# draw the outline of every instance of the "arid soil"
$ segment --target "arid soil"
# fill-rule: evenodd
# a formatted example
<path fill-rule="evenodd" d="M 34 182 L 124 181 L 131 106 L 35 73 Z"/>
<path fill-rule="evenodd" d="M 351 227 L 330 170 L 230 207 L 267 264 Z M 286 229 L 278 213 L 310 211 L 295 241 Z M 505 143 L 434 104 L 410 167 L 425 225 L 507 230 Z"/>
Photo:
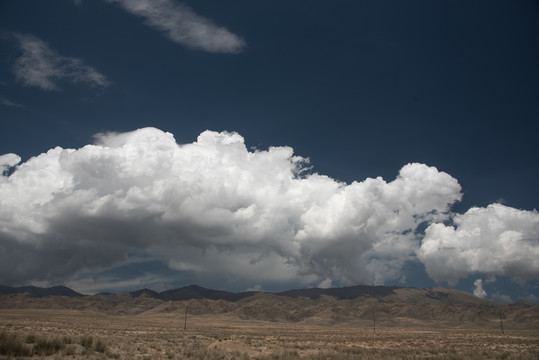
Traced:
<path fill-rule="evenodd" d="M 411 323 L 388 327 L 379 322 L 374 330 L 372 321 L 343 325 L 320 326 L 309 324 L 232 319 L 213 315 L 188 315 L 186 325 L 184 316 L 180 313 L 112 316 L 99 313 L 63 310 L 1 309 L 0 314 L 0 338 L 18 342 L 21 353 L 9 352 L 0 355 L 0 359 L 27 357 L 49 359 L 390 359 L 539 359 L 539 328 L 513 329 L 510 322 L 506 322 L 503 335 L 500 327 L 493 324 L 487 327 L 467 325 L 455 326 L 433 322 L 417 324 Z M 0 348 L 6 350 L 5 344 L 0 344 Z"/>

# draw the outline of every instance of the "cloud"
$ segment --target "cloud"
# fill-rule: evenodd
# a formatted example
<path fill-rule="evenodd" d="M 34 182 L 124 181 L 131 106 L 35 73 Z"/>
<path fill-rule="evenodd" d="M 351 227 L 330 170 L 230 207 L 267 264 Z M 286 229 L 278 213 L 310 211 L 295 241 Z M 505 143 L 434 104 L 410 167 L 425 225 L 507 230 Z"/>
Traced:
<path fill-rule="evenodd" d="M 346 184 L 324 175 L 310 172 L 309 159 L 295 155 L 291 147 L 271 147 L 266 150 L 247 150 L 242 136 L 236 133 L 204 131 L 194 143 L 179 145 L 171 134 L 151 127 L 125 133 L 96 134 L 95 143 L 78 149 L 54 148 L 18 165 L 20 157 L 11 153 L 0 157 L 3 174 L 0 179 L 0 283 L 13 285 L 41 282 L 55 284 L 80 282 L 84 288 L 100 289 L 91 276 L 99 274 L 110 287 L 114 281 L 127 286 L 140 279 L 158 284 L 158 277 L 152 268 L 130 280 L 119 269 L 137 260 L 160 265 L 158 273 L 173 278 L 179 274 L 202 284 L 213 280 L 243 289 L 258 285 L 267 289 L 279 284 L 328 286 L 338 284 L 382 284 L 403 279 L 403 266 L 422 261 L 431 279 L 455 283 L 461 278 L 480 273 L 488 280 L 477 279 L 475 284 L 477 296 L 487 296 L 482 286 L 500 276 L 532 280 L 538 276 L 538 215 L 536 211 L 524 211 L 496 204 L 483 208 L 473 208 L 463 214 L 451 214 L 451 206 L 462 198 L 461 187 L 456 179 L 434 167 L 416 163 L 404 165 L 395 179 L 387 181 L 380 177 Z"/>
<path fill-rule="evenodd" d="M 498 292 L 494 294 L 492 294 L 492 298 L 496 301 L 502 303 L 508 304 L 513 303 L 513 302 L 512 298 L 508 295 L 501 294 Z"/>
<path fill-rule="evenodd" d="M 319 288 L 325 289 L 326 288 L 331 288 L 332 286 L 332 280 L 328 278 L 320 282 L 317 286 Z"/>
<path fill-rule="evenodd" d="M 106 0 L 107 2 L 114 3 L 118 5 L 131 14 L 144 18 L 146 24 L 162 32 L 173 41 L 182 45 L 193 48 L 215 53 L 239 53 L 245 46 L 245 41 L 225 28 L 215 25 L 212 21 L 197 14 L 188 5 L 170 0 Z"/>
<path fill-rule="evenodd" d="M 303 174 L 309 160 L 295 155 L 290 147 L 272 147 L 267 150 L 248 151 L 241 136 L 236 133 L 206 131 L 192 144 L 178 145 L 172 135 L 153 128 L 147 128 L 127 133 L 98 134 L 96 143 L 76 150 L 56 147 L 19 165 L 11 175 L 0 178 L 0 264 L 0 283 L 27 283 L 31 281 L 61 282 L 83 271 L 98 271 L 125 262 L 135 250 L 162 262 L 172 269 L 208 277 L 219 275 L 247 285 L 283 282 L 324 283 L 329 279 L 347 283 L 381 283 L 399 277 L 402 264 L 413 260 L 419 244 L 417 231 L 419 224 L 447 219 L 450 205 L 461 198 L 460 185 L 450 175 L 422 164 L 409 164 L 403 167 L 395 180 L 388 182 L 381 178 L 369 179 L 347 185 L 320 174 Z M 10 156 L 5 163 L 14 164 L 16 159 Z"/>
<path fill-rule="evenodd" d="M 162 286 L 164 280 L 162 276 L 154 274 L 148 273 L 133 278 L 115 277 L 96 278 L 90 277 L 86 277 L 69 281 L 66 285 L 84 294 L 95 294 L 104 290 L 117 293 L 121 293 L 135 289 L 150 288 L 157 291 L 168 290 Z M 40 286 L 44 287 L 48 285 L 45 283 Z"/>
<path fill-rule="evenodd" d="M 11 101 L 5 97 L 1 95 L 0 96 L 0 104 L 11 107 L 22 107 L 22 105 L 15 103 Z"/>
<path fill-rule="evenodd" d="M 111 85 L 107 78 L 98 72 L 93 68 L 87 65 L 80 59 L 61 55 L 54 50 L 44 41 L 33 35 L 16 33 L 14 36 L 17 41 L 22 54 L 16 60 L 13 68 L 16 79 L 26 85 L 40 88 L 44 90 L 60 90 L 58 82 L 63 81 L 74 83 L 85 83 L 91 86 L 105 87 Z"/>
<path fill-rule="evenodd" d="M 256 285 L 250 288 L 245 289 L 245 291 L 256 291 L 261 292 L 259 291 L 264 291 L 263 287 L 261 285 L 257 284 Z"/>
<path fill-rule="evenodd" d="M 525 297 L 524 298 L 523 300 L 533 304 L 539 304 L 539 298 L 536 296 L 532 294 L 530 294 Z"/>
<path fill-rule="evenodd" d="M 425 265 L 427 272 L 431 278 L 439 282 L 446 281 L 450 284 L 456 284 L 459 280 L 472 274 L 481 273 L 498 276 L 509 276 L 521 282 L 536 279 L 539 275 L 539 214 L 536 210 L 530 211 L 521 210 L 498 204 L 491 204 L 485 208 L 473 207 L 463 214 L 456 214 L 453 218 L 454 226 L 445 225 L 441 223 L 432 224 L 425 230 L 425 237 L 418 252 L 418 257 Z"/>
<path fill-rule="evenodd" d="M 0 173 L 3 174 L 11 168 L 18 164 L 21 160 L 20 156 L 17 155 L 12 153 L 1 155 L 0 156 Z"/>
<path fill-rule="evenodd" d="M 474 288 L 473 293 L 476 297 L 483 299 L 487 297 L 487 293 L 486 292 L 483 288 L 483 281 L 482 279 L 478 279 L 474 281 L 475 290 Z"/>

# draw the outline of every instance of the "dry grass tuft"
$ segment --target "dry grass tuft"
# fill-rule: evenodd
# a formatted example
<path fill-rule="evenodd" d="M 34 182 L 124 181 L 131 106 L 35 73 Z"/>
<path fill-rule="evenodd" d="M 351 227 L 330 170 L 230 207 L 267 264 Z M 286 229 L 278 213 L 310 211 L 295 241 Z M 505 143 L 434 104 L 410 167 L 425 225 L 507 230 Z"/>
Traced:
<path fill-rule="evenodd" d="M 88 355 L 92 353 L 105 353 L 107 349 L 105 342 L 100 339 L 94 340 L 92 336 L 82 336 L 80 340 L 79 344 L 74 344 L 72 336 L 57 336 L 37 335 L 33 333 L 26 334 L 10 332 L 3 329 L 0 333 L 0 355 L 4 355 L 9 358 L 14 357 L 31 357 L 35 355 L 42 357 L 58 354 L 64 356 L 70 356 L 83 354 Z"/>
<path fill-rule="evenodd" d="M 2 331 L 0 334 L 0 354 L 3 355 L 18 357 L 31 356 L 33 353 L 32 347 L 25 342 L 19 334 L 10 333 L 6 331 Z"/>
<path fill-rule="evenodd" d="M 33 349 L 33 353 L 42 356 L 47 356 L 52 355 L 57 353 L 65 347 L 61 339 L 55 338 L 49 339 L 45 337 L 41 337 L 36 340 Z"/>
<path fill-rule="evenodd" d="M 54 337 L 50 338 L 46 336 L 37 336 L 34 334 L 28 334 L 24 335 L 15 333 L 11 333 L 4 330 L 0 334 L 0 354 L 10 356 L 21 357 L 37 355 L 42 356 L 49 356 L 60 352 L 65 346 L 65 344 L 61 338 Z"/>
<path fill-rule="evenodd" d="M 93 344 L 93 337 L 88 335 L 85 335 L 81 337 L 79 344 L 84 347 L 87 348 L 91 348 Z"/>

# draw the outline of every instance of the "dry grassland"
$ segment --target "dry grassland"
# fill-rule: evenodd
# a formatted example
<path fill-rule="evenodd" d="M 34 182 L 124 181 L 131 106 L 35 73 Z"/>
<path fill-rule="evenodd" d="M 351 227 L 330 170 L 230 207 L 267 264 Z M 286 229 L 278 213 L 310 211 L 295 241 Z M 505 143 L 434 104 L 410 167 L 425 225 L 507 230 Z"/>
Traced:
<path fill-rule="evenodd" d="M 378 326 L 374 335 L 371 325 L 367 322 L 360 326 L 321 326 L 234 320 L 205 316 L 189 316 L 185 331 L 183 316 L 177 314 L 159 317 L 131 316 L 111 316 L 73 311 L 41 310 L 0 310 L 0 359 L 26 357 L 51 359 L 387 359 L 539 359 L 539 329 L 519 330 L 506 329 L 504 336 L 499 329 L 444 328 L 434 329 L 435 325 L 411 328 Z"/>

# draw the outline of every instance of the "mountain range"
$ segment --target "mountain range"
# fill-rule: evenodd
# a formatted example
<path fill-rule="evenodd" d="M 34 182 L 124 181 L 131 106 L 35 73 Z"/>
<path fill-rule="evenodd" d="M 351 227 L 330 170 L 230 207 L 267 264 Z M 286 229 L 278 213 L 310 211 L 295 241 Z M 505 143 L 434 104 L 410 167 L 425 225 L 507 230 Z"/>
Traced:
<path fill-rule="evenodd" d="M 50 296 L 65 296 L 70 297 L 85 296 L 67 287 L 63 286 L 57 286 L 46 288 L 31 286 L 15 287 L 11 287 L 0 285 L 0 295 L 11 294 L 26 294 L 31 297 L 36 298 L 40 298 Z"/>
<path fill-rule="evenodd" d="M 181 288 L 159 292 L 146 288 L 131 292 L 127 292 L 121 295 L 117 295 L 110 293 L 101 293 L 93 296 L 125 296 L 136 298 L 143 296 L 164 301 L 178 301 L 196 299 L 221 300 L 234 302 L 263 293 L 290 298 L 305 298 L 316 300 L 324 296 L 332 297 L 338 300 L 346 300 L 376 298 L 383 302 L 432 302 L 441 302 L 450 304 L 469 303 L 489 303 L 465 292 L 441 288 L 418 289 L 416 288 L 388 286 L 374 286 L 360 285 L 348 287 L 295 289 L 276 293 L 269 293 L 258 291 L 249 291 L 236 293 L 220 290 L 207 289 L 196 285 L 190 285 Z M 88 297 L 65 286 L 57 286 L 46 288 L 32 286 L 16 287 L 0 286 L 0 295 L 15 294 L 24 294 L 31 298 L 42 298 L 50 296 L 79 297 Z M 402 296 L 408 293 L 414 296 Z"/>
<path fill-rule="evenodd" d="M 355 324 L 371 321 L 375 313 L 378 322 L 391 326 L 413 323 L 428 325 L 446 323 L 461 326 L 497 326 L 501 315 L 516 328 L 539 329 L 539 307 L 522 301 L 515 304 L 501 304 L 480 299 L 469 293 L 440 287 L 427 289 L 404 287 L 369 286 L 363 285 L 324 289 L 320 288 L 298 289 L 275 293 L 252 291 L 236 293 L 191 285 L 182 288 L 160 292 L 144 289 L 119 295 L 104 293 L 93 295 L 84 295 L 62 286 L 43 288 L 30 286 L 14 288 L 0 285 L 0 309 L 40 309 L 71 310 L 112 315 L 134 315 L 140 317 L 178 317 L 187 310 L 189 314 L 213 319 L 238 320 L 257 320 L 277 322 L 305 323 L 318 325 Z"/>

